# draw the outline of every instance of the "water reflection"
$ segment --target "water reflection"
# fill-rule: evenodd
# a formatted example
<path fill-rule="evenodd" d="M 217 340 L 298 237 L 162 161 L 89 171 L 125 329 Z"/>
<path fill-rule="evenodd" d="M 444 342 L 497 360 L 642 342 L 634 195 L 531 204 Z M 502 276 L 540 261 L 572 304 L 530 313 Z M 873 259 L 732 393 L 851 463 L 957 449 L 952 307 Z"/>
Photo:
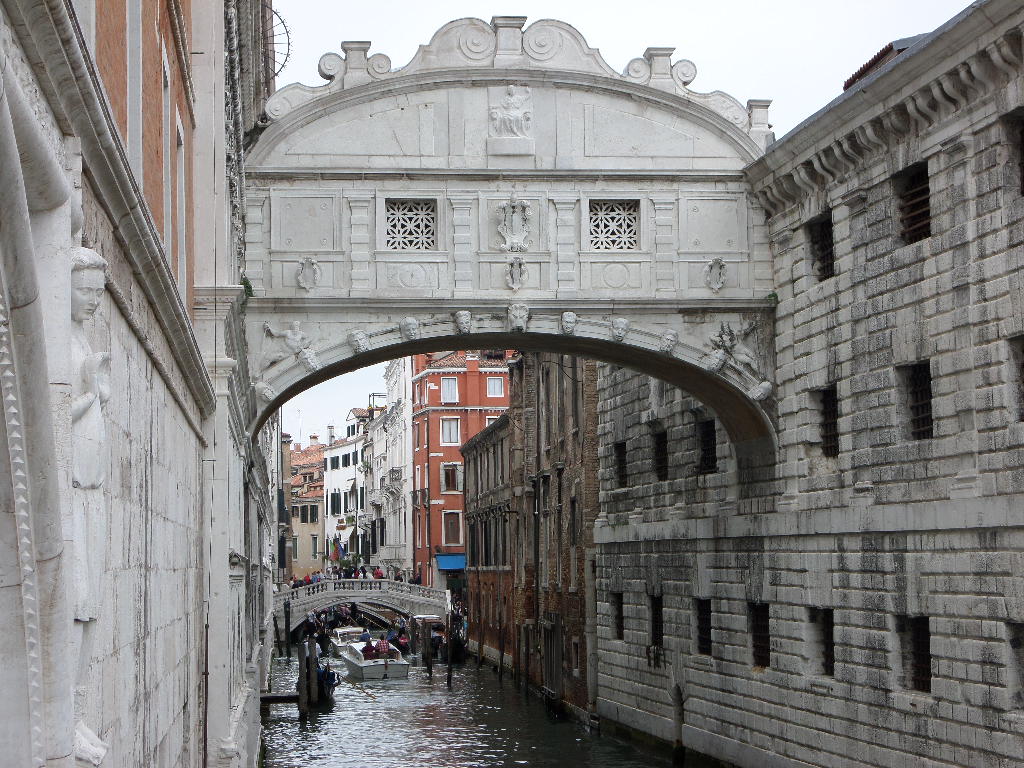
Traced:
<path fill-rule="evenodd" d="M 454 671 L 452 691 L 447 690 L 443 667 L 437 668 L 432 681 L 422 667 L 413 667 L 408 680 L 379 681 L 357 686 L 342 681 L 336 692 L 336 704 L 331 711 L 311 714 L 308 724 L 299 724 L 294 705 L 274 705 L 265 723 L 266 768 L 365 768 L 369 766 L 412 768 L 490 768 L 500 766 L 626 768 L 667 768 L 671 763 L 666 757 L 641 751 L 629 744 L 607 737 L 591 736 L 575 723 L 551 721 L 541 703 L 516 691 L 509 678 L 500 685 L 492 671 L 469 664 Z M 274 691 L 288 691 L 294 686 L 296 661 L 274 660 Z"/>

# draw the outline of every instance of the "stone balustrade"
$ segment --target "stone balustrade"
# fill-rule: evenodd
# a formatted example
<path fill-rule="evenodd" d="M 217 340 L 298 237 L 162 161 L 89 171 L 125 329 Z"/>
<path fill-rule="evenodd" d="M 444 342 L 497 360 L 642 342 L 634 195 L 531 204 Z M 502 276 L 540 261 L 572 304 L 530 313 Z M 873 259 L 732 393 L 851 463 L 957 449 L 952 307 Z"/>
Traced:
<path fill-rule="evenodd" d="M 327 579 L 292 589 L 283 584 L 274 597 L 274 611 L 282 625 L 284 620 L 284 604 L 290 602 L 290 630 L 302 622 L 308 612 L 322 609 L 334 604 L 352 602 L 380 605 L 407 615 L 422 614 L 443 614 L 447 606 L 447 595 L 445 590 L 386 579 Z"/>

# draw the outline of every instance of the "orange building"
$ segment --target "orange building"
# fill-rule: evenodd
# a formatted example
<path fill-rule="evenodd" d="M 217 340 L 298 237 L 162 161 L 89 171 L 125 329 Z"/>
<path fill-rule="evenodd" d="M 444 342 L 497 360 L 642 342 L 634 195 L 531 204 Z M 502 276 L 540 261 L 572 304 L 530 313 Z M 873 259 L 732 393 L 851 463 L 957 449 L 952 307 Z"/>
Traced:
<path fill-rule="evenodd" d="M 508 406 L 508 359 L 514 353 L 505 350 L 446 352 L 412 357 L 412 431 L 413 463 L 412 480 L 414 559 L 413 572 L 421 577 L 423 584 L 460 591 L 464 585 L 465 541 L 462 445 L 502 414 Z"/>

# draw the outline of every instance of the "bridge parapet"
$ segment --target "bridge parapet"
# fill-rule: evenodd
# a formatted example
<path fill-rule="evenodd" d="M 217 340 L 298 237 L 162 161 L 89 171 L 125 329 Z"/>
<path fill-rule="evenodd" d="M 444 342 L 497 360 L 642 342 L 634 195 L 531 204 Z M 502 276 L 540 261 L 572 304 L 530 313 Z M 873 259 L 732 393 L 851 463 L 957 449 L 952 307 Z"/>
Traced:
<path fill-rule="evenodd" d="M 447 605 L 447 596 L 445 590 L 386 579 L 329 579 L 293 589 L 286 588 L 276 594 L 274 600 L 274 611 L 283 626 L 285 602 L 291 602 L 289 632 L 299 625 L 310 611 L 317 611 L 337 603 L 352 602 L 379 605 L 407 615 L 422 614 L 443 614 Z"/>

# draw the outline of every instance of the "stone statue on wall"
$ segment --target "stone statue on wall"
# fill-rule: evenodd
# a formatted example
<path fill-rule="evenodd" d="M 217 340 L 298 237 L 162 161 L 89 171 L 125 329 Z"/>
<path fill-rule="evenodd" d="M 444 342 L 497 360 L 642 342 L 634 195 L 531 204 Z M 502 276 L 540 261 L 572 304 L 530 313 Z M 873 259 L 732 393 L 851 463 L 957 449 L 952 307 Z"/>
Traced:
<path fill-rule="evenodd" d="M 509 330 L 515 332 L 526 332 L 530 314 L 529 308 L 526 304 L 517 303 L 509 306 L 507 312 L 507 317 Z"/>
<path fill-rule="evenodd" d="M 459 310 L 454 313 L 454 319 L 457 331 L 461 334 L 467 334 L 471 332 L 472 328 L 472 313 L 467 310 Z"/>
<path fill-rule="evenodd" d="M 74 590 L 71 669 L 75 675 L 75 752 L 80 764 L 100 765 L 108 747 L 84 721 L 88 708 L 85 701 L 96 622 L 100 609 L 106 565 L 106 511 L 103 490 L 107 460 L 106 450 L 105 407 L 111 395 L 109 356 L 92 350 L 85 325 L 94 316 L 105 290 L 106 262 L 95 250 L 81 247 L 74 250 L 71 259 L 71 409 L 72 431 L 72 537 L 74 544 L 71 585 Z"/>
<path fill-rule="evenodd" d="M 560 323 L 560 328 L 562 334 L 569 335 L 574 335 L 578 322 L 578 314 L 572 311 L 566 311 L 561 314 Z"/>
<path fill-rule="evenodd" d="M 315 352 L 312 348 L 312 340 L 309 335 L 302 331 L 300 321 L 294 321 L 289 328 L 279 331 L 274 329 L 268 321 L 264 323 L 265 333 L 273 338 L 282 340 L 285 347 L 310 373 L 319 369 L 321 365 Z M 281 359 L 287 355 L 280 355 L 270 359 L 271 364 Z"/>
<path fill-rule="evenodd" d="M 399 323 L 399 328 L 401 335 L 404 340 L 410 341 L 418 339 L 420 335 L 420 324 L 417 318 L 409 316 L 402 319 Z"/>
<path fill-rule="evenodd" d="M 491 124 L 492 136 L 499 137 L 529 137 L 532 126 L 533 111 L 529 106 L 531 96 L 529 86 L 508 85 L 499 104 L 492 106 L 489 113 Z"/>

